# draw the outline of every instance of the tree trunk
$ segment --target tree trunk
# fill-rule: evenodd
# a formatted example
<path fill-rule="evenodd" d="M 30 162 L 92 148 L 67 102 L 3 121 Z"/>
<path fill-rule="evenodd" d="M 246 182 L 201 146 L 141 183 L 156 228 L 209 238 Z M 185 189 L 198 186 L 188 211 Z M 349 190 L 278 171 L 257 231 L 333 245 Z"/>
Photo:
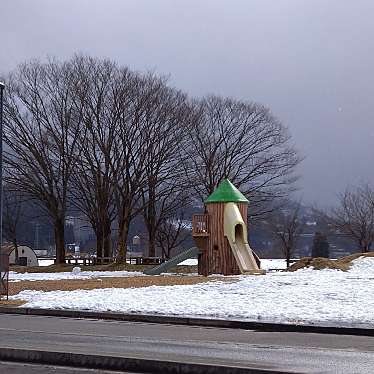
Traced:
<path fill-rule="evenodd" d="M 365 243 L 364 247 L 362 249 L 362 253 L 369 252 L 370 250 L 370 244 L 366 243 Z"/>
<path fill-rule="evenodd" d="M 129 210 L 125 208 L 123 211 L 123 214 L 119 221 L 118 240 L 118 250 L 117 261 L 121 263 L 126 263 L 127 242 L 129 227 L 131 219 Z"/>
<path fill-rule="evenodd" d="M 363 253 L 367 252 L 367 242 L 366 244 L 365 240 L 361 239 L 357 242 L 359 243 L 359 248 L 361 253 Z"/>
<path fill-rule="evenodd" d="M 18 247 L 18 243 L 16 238 L 13 239 L 13 244 L 15 255 L 15 264 L 18 265 L 19 263 L 19 256 Z"/>
<path fill-rule="evenodd" d="M 125 223 L 125 225 L 123 225 L 119 228 L 118 239 L 118 262 L 123 263 L 125 263 L 126 259 L 127 246 L 126 246 L 128 234 L 128 227 Z"/>
<path fill-rule="evenodd" d="M 64 219 L 58 218 L 54 223 L 55 244 L 56 248 L 56 264 L 64 264 L 65 262 L 65 252 L 64 231 L 65 227 L 64 223 Z"/>
<path fill-rule="evenodd" d="M 148 232 L 149 248 L 149 257 L 155 257 L 156 255 L 156 228 L 154 225 L 150 227 Z"/>
<path fill-rule="evenodd" d="M 286 263 L 287 269 L 290 265 L 290 252 L 291 251 L 287 250 L 286 259 Z"/>
<path fill-rule="evenodd" d="M 150 184 L 148 195 L 148 202 L 146 206 L 145 216 L 144 216 L 148 233 L 148 257 L 156 257 L 156 228 L 157 230 L 156 223 L 156 195 L 154 186 Z"/>
<path fill-rule="evenodd" d="M 99 258 L 103 257 L 103 244 L 104 240 L 103 231 L 100 224 L 98 225 L 101 227 L 97 227 L 95 231 L 96 237 L 96 257 Z"/>
<path fill-rule="evenodd" d="M 104 250 L 103 256 L 106 257 L 111 257 L 112 255 L 112 247 L 111 228 L 111 222 L 109 218 L 107 218 L 104 225 L 103 230 L 103 252 Z"/>

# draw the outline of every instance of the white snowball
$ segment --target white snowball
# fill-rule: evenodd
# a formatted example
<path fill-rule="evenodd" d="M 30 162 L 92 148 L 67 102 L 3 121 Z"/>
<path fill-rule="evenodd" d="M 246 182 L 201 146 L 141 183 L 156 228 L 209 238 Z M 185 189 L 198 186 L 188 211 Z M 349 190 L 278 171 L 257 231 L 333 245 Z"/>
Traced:
<path fill-rule="evenodd" d="M 81 273 L 81 268 L 79 267 L 74 267 L 72 270 L 72 274 L 77 275 L 80 273 Z"/>

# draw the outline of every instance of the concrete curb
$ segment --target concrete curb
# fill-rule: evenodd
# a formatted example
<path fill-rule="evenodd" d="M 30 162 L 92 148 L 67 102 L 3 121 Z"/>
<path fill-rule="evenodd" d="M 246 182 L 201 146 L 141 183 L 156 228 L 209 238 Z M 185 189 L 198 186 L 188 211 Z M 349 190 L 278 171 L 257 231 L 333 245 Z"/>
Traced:
<path fill-rule="evenodd" d="M 265 369 L 215 365 L 192 363 L 185 363 L 159 360 L 121 357 L 117 357 L 60 352 L 31 350 L 22 349 L 4 348 L 0 348 L 0 360 L 5 361 L 10 361 L 34 363 L 74 367 L 135 372 L 144 373 L 167 374 L 171 373 L 184 374 L 291 374 L 289 372 Z"/>
<path fill-rule="evenodd" d="M 73 310 L 62 310 L 33 308 L 11 307 L 0 307 L 0 314 L 14 314 L 29 315 L 50 316 L 70 318 L 81 318 L 122 321 L 152 323 L 210 327 L 223 328 L 240 329 L 273 332 L 294 332 L 307 333 L 330 334 L 343 335 L 366 336 L 374 336 L 374 329 L 325 326 L 304 325 L 272 323 L 267 323 L 233 320 L 210 319 L 189 317 L 180 317 L 156 315 L 127 314 L 111 312 L 97 312 Z"/>

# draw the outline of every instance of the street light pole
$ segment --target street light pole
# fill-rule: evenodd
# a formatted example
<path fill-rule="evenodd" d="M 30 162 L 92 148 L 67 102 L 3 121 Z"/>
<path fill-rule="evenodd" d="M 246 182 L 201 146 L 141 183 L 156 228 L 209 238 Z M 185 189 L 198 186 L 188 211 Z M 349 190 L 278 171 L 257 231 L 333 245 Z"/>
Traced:
<path fill-rule="evenodd" d="M 8 277 L 5 281 L 5 263 L 2 261 L 4 260 L 2 252 L 2 230 L 3 218 L 2 220 L 3 204 L 2 196 L 3 188 L 2 184 L 3 178 L 3 147 L 2 143 L 3 135 L 3 92 L 5 86 L 3 82 L 0 82 L 0 299 L 6 288 L 6 293 L 8 296 Z"/>
<path fill-rule="evenodd" d="M 3 231 L 3 93 L 5 86 L 3 82 L 0 82 L 0 251 L 1 253 L 3 241 L 2 243 Z"/>

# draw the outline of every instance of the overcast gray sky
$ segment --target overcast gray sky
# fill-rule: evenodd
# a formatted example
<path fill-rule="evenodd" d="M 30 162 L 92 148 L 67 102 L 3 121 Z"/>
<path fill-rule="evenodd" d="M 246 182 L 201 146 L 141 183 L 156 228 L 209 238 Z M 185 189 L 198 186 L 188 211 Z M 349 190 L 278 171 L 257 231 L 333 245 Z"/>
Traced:
<path fill-rule="evenodd" d="M 299 170 L 302 178 L 299 182 L 305 201 L 332 204 L 336 194 L 347 186 L 363 182 L 374 182 L 374 0 L 125 0 L 0 0 L 0 72 L 5 73 L 15 68 L 18 63 L 34 57 L 43 58 L 47 56 L 68 57 L 77 52 L 98 56 L 109 57 L 136 70 L 150 70 L 169 75 L 172 84 L 196 96 L 212 93 L 264 103 L 290 128 L 294 142 L 306 158 Z"/>

